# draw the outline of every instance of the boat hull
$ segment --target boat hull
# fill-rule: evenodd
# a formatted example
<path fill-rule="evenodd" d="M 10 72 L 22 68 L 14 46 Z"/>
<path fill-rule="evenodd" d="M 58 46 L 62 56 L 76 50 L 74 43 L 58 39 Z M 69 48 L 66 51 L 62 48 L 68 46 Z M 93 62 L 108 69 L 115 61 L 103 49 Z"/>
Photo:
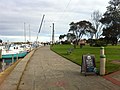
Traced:
<path fill-rule="evenodd" d="M 27 52 L 20 52 L 22 53 L 14 54 L 10 54 L 2 55 L 2 59 L 6 59 L 15 58 L 22 58 L 26 56 L 27 54 Z"/>

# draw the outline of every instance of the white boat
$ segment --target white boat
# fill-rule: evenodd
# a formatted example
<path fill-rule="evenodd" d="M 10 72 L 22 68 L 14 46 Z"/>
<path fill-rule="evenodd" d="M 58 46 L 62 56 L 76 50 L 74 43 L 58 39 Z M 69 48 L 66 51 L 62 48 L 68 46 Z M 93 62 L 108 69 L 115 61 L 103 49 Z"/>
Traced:
<path fill-rule="evenodd" d="M 20 45 L 13 45 L 15 44 L 11 45 L 8 47 L 6 48 L 8 49 L 3 48 L 2 51 L 2 58 L 4 59 L 8 58 L 12 58 L 12 57 L 16 58 L 19 57 L 17 58 L 24 57 L 26 54 L 27 56 L 27 50 L 26 52 L 25 48 Z"/>

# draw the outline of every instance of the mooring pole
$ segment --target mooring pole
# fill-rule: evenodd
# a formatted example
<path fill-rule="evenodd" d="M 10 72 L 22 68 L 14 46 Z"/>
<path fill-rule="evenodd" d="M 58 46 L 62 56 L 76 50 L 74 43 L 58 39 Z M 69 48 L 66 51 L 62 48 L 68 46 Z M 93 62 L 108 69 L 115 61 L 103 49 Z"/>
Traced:
<path fill-rule="evenodd" d="M 5 69 L 5 60 L 3 58 L 2 63 L 2 71 L 6 70 Z"/>
<path fill-rule="evenodd" d="M 14 62 L 14 55 L 12 53 L 12 65 Z"/>
<path fill-rule="evenodd" d="M 18 60 L 18 54 L 17 52 L 17 56 L 16 60 Z"/>

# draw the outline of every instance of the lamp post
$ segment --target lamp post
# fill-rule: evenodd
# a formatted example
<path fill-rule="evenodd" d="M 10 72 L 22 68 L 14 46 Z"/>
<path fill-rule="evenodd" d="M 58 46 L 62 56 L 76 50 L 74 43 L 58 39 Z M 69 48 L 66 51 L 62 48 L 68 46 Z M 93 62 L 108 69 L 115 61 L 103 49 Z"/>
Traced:
<path fill-rule="evenodd" d="M 51 27 L 50 25 L 50 27 L 50 45 L 52 40 L 51 39 L 52 36 L 51 35 L 52 35 L 51 30 L 52 30 Z"/>
<path fill-rule="evenodd" d="M 54 24 L 53 22 L 53 26 L 52 30 L 53 28 L 52 35 L 52 46 L 54 43 Z"/>

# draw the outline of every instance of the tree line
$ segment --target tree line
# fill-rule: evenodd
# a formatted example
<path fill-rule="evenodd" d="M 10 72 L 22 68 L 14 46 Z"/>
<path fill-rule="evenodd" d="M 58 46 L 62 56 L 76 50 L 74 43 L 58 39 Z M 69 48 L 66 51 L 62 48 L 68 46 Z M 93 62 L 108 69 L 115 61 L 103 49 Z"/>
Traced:
<path fill-rule="evenodd" d="M 88 38 L 88 41 L 92 47 L 92 45 L 101 46 L 109 44 L 116 45 L 117 45 L 117 43 L 120 38 L 120 0 L 111 0 L 107 3 L 109 3 L 109 6 L 105 7 L 107 8 L 106 12 L 102 15 L 99 11 L 99 10 L 93 12 L 91 16 L 92 21 L 91 22 L 86 20 L 84 20 L 77 22 L 72 22 L 68 25 L 70 25 L 70 28 L 67 34 L 61 35 L 59 37 L 60 40 L 64 38 L 65 37 L 67 37 L 67 41 L 71 42 L 75 42 L 74 43 L 76 46 L 80 40 L 85 36 L 89 37 Z"/>

